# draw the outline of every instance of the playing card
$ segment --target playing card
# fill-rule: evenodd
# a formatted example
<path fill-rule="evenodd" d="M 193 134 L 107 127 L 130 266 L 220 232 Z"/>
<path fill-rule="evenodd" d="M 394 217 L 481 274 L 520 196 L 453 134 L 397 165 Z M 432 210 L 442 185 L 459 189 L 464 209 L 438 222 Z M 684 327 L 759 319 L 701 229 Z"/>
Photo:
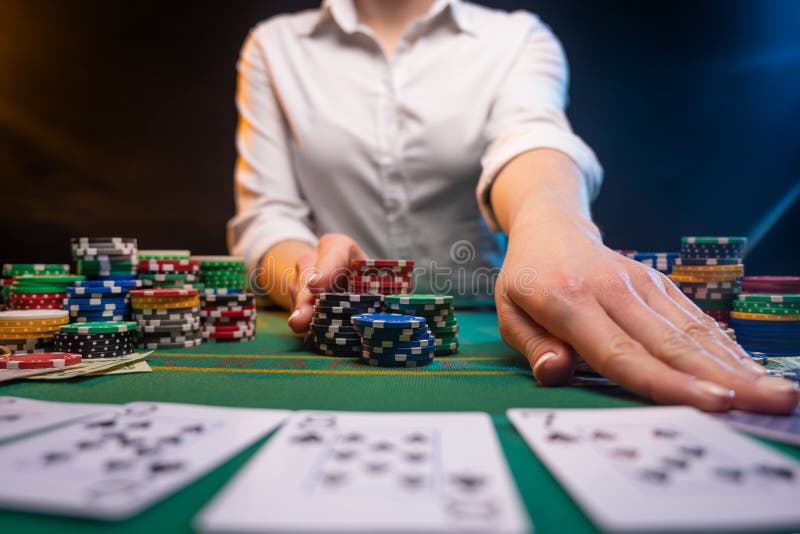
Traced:
<path fill-rule="evenodd" d="M 797 446 L 800 446 L 800 406 L 792 414 L 783 416 L 779 415 L 770 415 L 736 411 L 715 415 L 729 425 L 746 432 Z"/>
<path fill-rule="evenodd" d="M 488 415 L 477 413 L 381 413 L 297 412 L 202 513 L 195 522 L 201 531 L 230 531 L 445 532 L 527 532 L 530 527 Z"/>
<path fill-rule="evenodd" d="M 546 466 L 601 529 L 616 532 L 789 528 L 800 526 L 800 464 L 731 430 L 713 418 L 691 408 L 678 407 L 575 410 L 512 409 L 508 413 L 512 423 Z"/>
<path fill-rule="evenodd" d="M 177 404 L 138 402 L 118 407 L 40 435 L 12 443 L 0 449 L 0 507 L 111 520 L 130 516 L 192 481 L 274 429 L 288 415 L 288 411 L 228 408 Z"/>
<path fill-rule="evenodd" d="M 70 403 L 51 402 L 10 396 L 0 396 L 0 442 L 18 436 L 55 425 L 70 422 L 105 410 L 112 409 L 112 405 L 104 404 Z"/>

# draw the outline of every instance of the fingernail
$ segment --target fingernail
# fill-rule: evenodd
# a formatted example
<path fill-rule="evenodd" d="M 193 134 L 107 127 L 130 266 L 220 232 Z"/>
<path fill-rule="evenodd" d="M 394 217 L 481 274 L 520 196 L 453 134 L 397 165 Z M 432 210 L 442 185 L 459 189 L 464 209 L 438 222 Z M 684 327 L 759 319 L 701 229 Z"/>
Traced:
<path fill-rule="evenodd" d="M 711 382 L 703 380 L 696 380 L 695 385 L 707 393 L 717 397 L 726 398 L 733 398 L 735 395 L 734 391 Z"/>
<path fill-rule="evenodd" d="M 774 377 L 763 377 L 756 382 L 757 386 L 771 391 L 777 393 L 786 393 L 795 391 L 795 386 L 793 382 L 785 379 Z"/>
<path fill-rule="evenodd" d="M 538 382 L 539 378 L 538 377 L 539 371 L 544 363 L 553 358 L 557 356 L 555 352 L 547 352 L 538 358 L 533 368 L 533 373 Z"/>
<path fill-rule="evenodd" d="M 300 315 L 300 311 L 299 309 L 295 309 L 289 317 L 288 320 L 290 322 Z"/>
<path fill-rule="evenodd" d="M 751 359 L 747 358 L 741 360 L 745 367 L 746 367 L 755 374 L 763 376 L 767 373 L 765 367 L 754 361 Z"/>

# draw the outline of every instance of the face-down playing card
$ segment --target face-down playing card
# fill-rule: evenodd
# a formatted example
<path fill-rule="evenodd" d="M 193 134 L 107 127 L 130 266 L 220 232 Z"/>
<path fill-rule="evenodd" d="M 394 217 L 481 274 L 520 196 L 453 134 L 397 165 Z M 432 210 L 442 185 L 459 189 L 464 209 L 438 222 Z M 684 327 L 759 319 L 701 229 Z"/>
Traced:
<path fill-rule="evenodd" d="M 125 405 L 0 448 L 0 507 L 104 519 L 122 519 L 135 513 L 193 480 L 274 429 L 288 415 L 289 411 L 244 409 L 161 403 L 138 402 Z"/>
<path fill-rule="evenodd" d="M 488 416 L 480 413 L 410 414 L 319 412 L 298 412 L 268 443 L 198 518 L 197 525 L 203 531 L 395 531 L 454 532 L 458 531 L 513 532 L 528 531 L 529 525 Z"/>
<path fill-rule="evenodd" d="M 601 529 L 618 532 L 743 529 L 794 527 L 800 526 L 800 464 L 731 430 L 711 417 L 691 408 L 678 407 L 575 410 L 512 409 L 507 413 L 513 424 L 540 459 Z"/>

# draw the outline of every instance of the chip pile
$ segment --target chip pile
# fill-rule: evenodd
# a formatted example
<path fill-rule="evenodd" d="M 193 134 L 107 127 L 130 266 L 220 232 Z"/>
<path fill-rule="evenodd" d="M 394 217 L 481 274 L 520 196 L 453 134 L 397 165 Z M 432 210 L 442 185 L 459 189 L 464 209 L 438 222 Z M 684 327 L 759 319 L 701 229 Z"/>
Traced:
<path fill-rule="evenodd" d="M 178 259 L 170 258 L 160 258 L 140 259 L 138 264 L 139 278 L 143 283 L 143 287 L 150 288 L 176 289 L 187 288 L 202 289 L 195 286 L 200 284 L 200 262 L 187 257 Z"/>
<path fill-rule="evenodd" d="M 137 238 L 119 237 L 77 237 L 71 239 L 71 250 L 77 273 L 84 275 L 89 279 L 135 279 L 137 272 Z"/>
<path fill-rule="evenodd" d="M 362 350 L 361 340 L 357 331 L 351 320 L 354 315 L 373 313 L 381 311 L 383 296 L 376 294 L 337 293 L 320 293 L 316 298 L 310 329 L 310 343 L 316 352 L 330 356 L 355 357 L 361 356 Z"/>
<path fill-rule="evenodd" d="M 85 277 L 80 275 L 70 275 L 30 274 L 16 277 L 9 293 L 9 307 L 17 310 L 36 309 L 54 310 L 63 308 L 67 297 L 66 288 L 76 282 L 83 281 Z"/>
<path fill-rule="evenodd" d="M 731 314 L 731 323 L 736 333 L 737 341 L 751 354 L 775 357 L 790 356 L 800 356 L 800 277 L 792 276 L 765 276 L 761 277 L 746 277 L 743 281 L 743 292 L 733 303 L 733 310 Z"/>
<path fill-rule="evenodd" d="M 79 354 L 86 359 L 119 357 L 135 352 L 137 341 L 137 323 L 132 321 L 103 321 L 101 322 L 75 323 L 62 326 L 55 336 L 55 347 L 57 351 Z"/>
<path fill-rule="evenodd" d="M 237 289 L 206 289 L 200 294 L 201 310 L 201 331 L 203 340 L 219 342 L 235 342 L 250 341 L 254 339 L 256 334 L 256 315 L 255 294 Z"/>
<path fill-rule="evenodd" d="M 413 279 L 414 261 L 399 259 L 353 259 L 351 263 L 351 270 L 349 278 L 349 292 L 359 294 L 369 293 L 382 295 L 399 294 L 409 294 L 413 292 Z"/>
<path fill-rule="evenodd" d="M 201 272 L 200 281 L 205 289 L 235 289 L 244 290 L 249 287 L 247 275 L 246 266 L 243 258 L 235 256 L 193 256 L 192 259 L 199 262 Z"/>
<path fill-rule="evenodd" d="M 387 310 L 392 313 L 423 317 L 435 339 L 435 356 L 441 356 L 455 354 L 458 350 L 459 345 L 458 338 L 458 324 L 454 312 L 453 297 L 448 295 L 410 294 L 412 295 L 389 295 L 384 297 L 384 302 Z"/>
<path fill-rule="evenodd" d="M 670 278 L 699 308 L 719 322 L 729 326 L 732 302 L 741 291 L 740 280 L 744 273 L 742 255 L 747 242 L 746 237 L 683 237 L 681 241 L 681 255 L 675 262 Z"/>
<path fill-rule="evenodd" d="M 143 349 L 184 348 L 197 347 L 202 341 L 200 325 L 200 300 L 196 289 L 189 288 L 185 289 L 140 289 L 131 291 L 130 295 L 134 321 L 138 324 L 138 347 Z"/>
<path fill-rule="evenodd" d="M 2 265 L 2 278 L 0 278 L 0 304 L 4 307 L 13 308 L 10 297 L 11 290 L 15 281 L 15 277 L 26 275 L 70 275 L 70 266 L 67 264 L 13 264 L 7 263 Z M 20 300 L 27 300 L 24 297 Z"/>
<path fill-rule="evenodd" d="M 353 314 L 352 323 L 361 338 L 362 348 L 360 361 L 372 366 L 391 367 L 417 367 L 430 364 L 434 359 L 436 345 L 434 337 L 429 330 L 424 317 L 400 314 L 384 313 Z"/>
<path fill-rule="evenodd" d="M 70 321 L 67 311 L 57 309 L 47 310 L 16 310 L 0 312 L 0 345 L 5 346 L 13 353 L 48 352 L 53 349 L 54 341 L 54 336 L 62 325 L 66 325 Z"/>

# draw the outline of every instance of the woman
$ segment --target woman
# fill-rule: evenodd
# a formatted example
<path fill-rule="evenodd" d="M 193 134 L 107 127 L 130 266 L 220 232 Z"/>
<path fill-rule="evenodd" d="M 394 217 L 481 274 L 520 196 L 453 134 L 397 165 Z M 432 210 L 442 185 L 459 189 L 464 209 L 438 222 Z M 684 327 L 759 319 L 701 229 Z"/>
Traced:
<path fill-rule="evenodd" d="M 312 314 L 313 292 L 331 288 L 353 257 L 411 257 L 425 267 L 422 286 L 434 286 L 440 269 L 447 281 L 482 280 L 494 254 L 500 251 L 490 231 L 502 230 L 509 240 L 494 292 L 502 338 L 526 356 L 540 385 L 560 385 L 570 378 L 578 353 L 599 372 L 632 391 L 660 402 L 689 404 L 711 412 L 733 408 L 776 413 L 790 413 L 799 402 L 792 382 L 771 378 L 661 274 L 606 248 L 591 218 L 589 205 L 599 188 L 603 172 L 593 153 L 571 130 L 564 113 L 567 78 L 566 60 L 557 39 L 537 17 L 525 12 L 506 13 L 455 0 L 326 0 L 320 9 L 274 17 L 255 28 L 244 45 L 239 64 L 238 111 L 237 215 L 228 223 L 232 248 L 259 271 L 272 299 L 293 311 L 288 322 L 295 332 L 306 331 Z M 466 290 L 480 295 L 493 288 L 477 285 Z M 460 256 L 456 244 L 468 251 Z"/>

